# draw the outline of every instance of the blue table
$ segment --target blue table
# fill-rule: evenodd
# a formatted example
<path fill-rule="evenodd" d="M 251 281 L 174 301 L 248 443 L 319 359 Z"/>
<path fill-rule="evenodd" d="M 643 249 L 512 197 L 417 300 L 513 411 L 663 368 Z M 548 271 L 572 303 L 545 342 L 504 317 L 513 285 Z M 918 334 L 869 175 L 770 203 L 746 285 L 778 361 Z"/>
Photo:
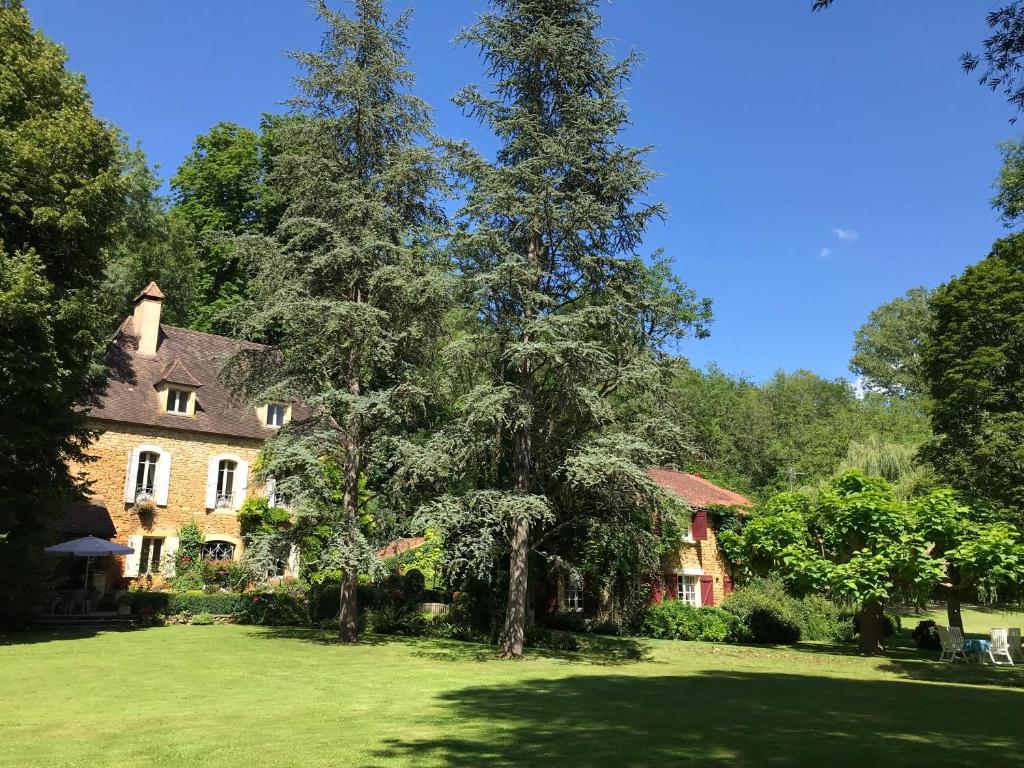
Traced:
<path fill-rule="evenodd" d="M 980 661 L 989 654 L 991 647 L 991 641 L 986 639 L 969 639 L 964 642 L 964 650 L 966 654 L 974 656 L 976 660 Z"/>

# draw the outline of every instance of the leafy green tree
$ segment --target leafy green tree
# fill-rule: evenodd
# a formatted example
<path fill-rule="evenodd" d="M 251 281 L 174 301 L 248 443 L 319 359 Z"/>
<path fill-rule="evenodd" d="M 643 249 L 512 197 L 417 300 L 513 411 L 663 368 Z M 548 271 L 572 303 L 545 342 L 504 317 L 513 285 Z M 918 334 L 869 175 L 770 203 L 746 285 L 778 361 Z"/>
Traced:
<path fill-rule="evenodd" d="M 1024 507 L 1024 315 L 1024 235 L 1014 235 L 996 242 L 990 255 L 937 290 L 931 301 L 935 321 L 922 353 L 923 371 L 929 387 L 933 436 L 924 447 L 923 455 L 950 484 L 966 493 L 968 498 L 988 501 L 1000 505 L 1019 521 Z"/>
<path fill-rule="evenodd" d="M 192 150 L 182 162 L 171 182 L 173 205 L 171 212 L 176 231 L 183 231 L 202 268 L 204 296 L 192 319 L 192 326 L 202 330 L 224 330 L 222 315 L 244 298 L 248 278 L 240 265 L 234 238 L 244 234 L 270 234 L 281 216 L 282 199 L 266 181 L 275 156 L 282 151 L 288 117 L 264 115 L 259 132 L 228 122 L 217 123 L 206 133 L 196 137 Z"/>
<path fill-rule="evenodd" d="M 850 370 L 859 376 L 865 389 L 893 397 L 907 398 L 921 394 L 925 388 L 921 370 L 921 348 L 931 321 L 931 312 L 928 305 L 930 291 L 923 286 L 911 289 L 904 295 L 877 308 L 870 313 L 867 322 L 858 329 L 855 335 L 854 354 L 850 362 Z"/>
<path fill-rule="evenodd" d="M 895 496 L 887 482 L 852 469 L 838 476 L 813 499 L 794 493 L 780 494 L 758 509 L 736 541 L 726 541 L 731 550 L 740 552 L 745 565 L 754 573 L 778 573 L 794 590 L 807 592 L 825 590 L 836 598 L 857 604 L 860 652 L 871 654 L 882 652 L 883 605 L 897 598 L 923 600 L 943 576 L 943 564 L 931 556 L 928 540 L 916 526 L 916 517 Z"/>
<path fill-rule="evenodd" d="M 663 206 L 645 201 L 653 173 L 644 166 L 645 149 L 622 146 L 618 137 L 628 118 L 622 90 L 637 58 L 611 61 L 597 32 L 600 20 L 593 0 L 498 0 L 458 40 L 479 48 L 490 84 L 486 91 L 472 86 L 461 91 L 455 102 L 491 129 L 500 144 L 493 162 L 463 148 L 458 169 L 471 182 L 453 241 L 468 329 L 447 352 L 469 372 L 443 452 L 456 479 L 449 493 L 433 506 L 432 524 L 449 543 L 458 531 L 463 561 L 491 564 L 499 556 L 508 555 L 508 591 L 499 655 L 509 659 L 522 655 L 531 544 L 543 543 L 543 535 L 581 513 L 572 500 L 587 496 L 590 510 L 633 542 L 650 535 L 651 514 L 641 524 L 633 516 L 640 498 L 652 509 L 655 490 L 643 470 L 659 453 L 667 424 L 647 416 L 637 428 L 616 418 L 629 403 L 643 400 L 661 381 L 670 366 L 661 351 L 694 330 L 702 334 L 711 309 L 672 277 L 664 263 L 649 264 L 637 254 L 648 221 L 663 214 Z"/>
<path fill-rule="evenodd" d="M 316 11 L 327 27 L 320 51 L 293 54 L 302 71 L 291 107 L 301 118 L 284 123 L 284 147 L 267 182 L 285 207 L 272 235 L 247 235 L 236 241 L 245 267 L 250 270 L 249 299 L 235 315 L 240 337 L 270 340 L 267 349 L 244 347 L 225 370 L 230 382 L 248 403 L 301 402 L 309 415 L 286 424 L 264 448 L 263 472 L 276 478 L 278 493 L 290 498 L 300 513 L 298 529 L 330 530 L 315 567 L 341 573 L 339 637 L 348 643 L 356 639 L 356 578 L 373 564 L 360 486 L 366 466 L 381 454 L 383 437 L 410 419 L 425 392 L 419 381 L 419 362 L 443 324 L 444 284 L 432 264 L 431 231 L 443 218 L 434 196 L 441 183 L 426 104 L 408 92 L 413 81 L 405 53 L 407 14 L 390 23 L 379 0 L 357 0 L 351 18 L 319 4 Z"/>
<path fill-rule="evenodd" d="M 34 29 L 20 0 L 0 0 L 0 343 L 0 408 L 11 416 L 0 435 L 0 553 L 5 574 L 0 615 L 8 616 L 28 607 L 42 580 L 38 548 L 48 525 L 77 486 L 66 470 L 68 460 L 81 460 L 90 435 L 77 403 L 86 397 L 104 339 L 105 323 L 95 301 L 105 255 L 123 214 L 125 192 L 116 131 L 96 118 L 82 77 L 66 70 L 65 50 Z"/>
<path fill-rule="evenodd" d="M 941 563 L 946 575 L 940 585 L 947 607 L 949 625 L 963 629 L 961 605 L 966 599 L 1007 602 L 1019 597 L 1024 586 L 1024 547 L 1019 530 L 1006 522 L 997 520 L 966 505 L 951 488 L 940 488 L 911 502 L 909 509 L 916 519 L 916 526 L 931 545 L 930 554 Z"/>
<path fill-rule="evenodd" d="M 162 313 L 163 322 L 188 327 L 203 306 L 208 288 L 208 281 L 183 221 L 170 215 L 166 199 L 158 193 L 161 182 L 147 162 L 142 150 L 123 143 L 122 153 L 126 191 L 126 211 L 107 256 L 103 279 L 100 289 L 100 305 L 111 323 L 118 323 L 131 312 L 132 301 L 142 286 L 154 280 L 161 285 L 167 294 Z"/>
<path fill-rule="evenodd" d="M 1008 227 L 1019 225 L 1024 217 L 1024 143 L 1018 140 L 1003 142 L 999 145 L 1003 161 L 998 178 L 995 183 L 996 194 L 991 201 L 993 208 L 999 211 L 1004 225 Z"/>

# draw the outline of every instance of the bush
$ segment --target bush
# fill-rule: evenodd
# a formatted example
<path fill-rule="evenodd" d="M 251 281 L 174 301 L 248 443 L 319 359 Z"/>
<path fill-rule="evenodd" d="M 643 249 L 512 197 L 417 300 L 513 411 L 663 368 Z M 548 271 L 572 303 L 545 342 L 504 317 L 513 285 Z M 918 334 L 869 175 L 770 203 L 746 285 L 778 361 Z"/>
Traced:
<path fill-rule="evenodd" d="M 925 650 L 941 650 L 942 646 L 940 638 L 937 630 L 938 624 L 933 620 L 924 620 L 919 622 L 917 626 L 913 631 L 911 636 L 918 648 Z"/>
<path fill-rule="evenodd" d="M 251 579 L 245 566 L 241 562 L 230 560 L 202 560 L 198 569 L 201 575 L 203 585 L 207 587 L 221 588 L 236 592 L 243 591 L 249 584 Z"/>
<path fill-rule="evenodd" d="M 199 563 L 204 540 L 204 536 L 197 523 L 193 520 L 178 529 L 179 544 L 175 554 L 175 571 L 179 576 L 183 575 Z"/>
<path fill-rule="evenodd" d="M 305 592 L 301 587 L 294 585 L 281 585 L 272 592 L 242 595 L 244 608 L 240 611 L 239 619 L 242 623 L 273 626 L 302 626 L 310 623 L 309 612 Z"/>
<path fill-rule="evenodd" d="M 426 631 L 428 622 L 427 618 L 415 610 L 405 605 L 394 604 L 388 606 L 367 610 L 364 616 L 364 627 L 367 632 L 385 635 L 414 636 L 423 635 Z"/>
<path fill-rule="evenodd" d="M 528 647 L 544 648 L 553 650 L 570 651 L 575 651 L 579 649 L 579 643 L 577 638 L 574 634 L 563 631 L 550 629 L 540 626 L 534 625 L 526 628 L 524 639 L 524 645 Z"/>
<path fill-rule="evenodd" d="M 695 607 L 680 601 L 671 600 L 659 604 L 650 606 L 640 630 L 640 635 L 661 639 L 694 640 L 716 642 L 723 642 L 736 639 L 738 621 L 734 616 L 718 608 L 710 607 Z"/>
<path fill-rule="evenodd" d="M 801 622 L 803 611 L 799 601 L 787 593 L 781 581 L 774 579 L 754 579 L 731 594 L 723 601 L 722 608 L 734 616 L 741 624 L 740 640 L 758 643 L 777 644 L 797 642 L 801 636 Z"/>
<path fill-rule="evenodd" d="M 589 623 L 581 612 L 560 611 L 545 616 L 540 620 L 539 624 L 548 629 L 581 633 L 587 631 Z"/>
<path fill-rule="evenodd" d="M 900 617 L 895 614 L 889 614 L 887 613 L 883 615 L 883 636 L 888 637 L 899 633 L 902 629 L 902 625 Z"/>
<path fill-rule="evenodd" d="M 448 616 L 440 616 L 435 618 L 427 620 L 423 633 L 427 637 L 441 639 L 457 640 L 466 642 L 487 643 L 489 639 L 488 634 L 463 622 L 453 620 Z"/>
<path fill-rule="evenodd" d="M 588 626 L 589 633 L 600 635 L 618 635 L 622 632 L 618 623 L 611 619 L 605 619 L 603 620 L 596 620 Z"/>
<path fill-rule="evenodd" d="M 854 636 L 853 627 L 838 606 L 820 595 L 808 595 L 796 601 L 796 610 L 801 632 L 801 639 L 806 640 L 838 643 L 852 641 Z"/>
<path fill-rule="evenodd" d="M 209 613 L 199 613 L 192 617 L 191 622 L 192 625 L 212 625 L 214 622 L 213 616 Z"/>
<path fill-rule="evenodd" d="M 200 591 L 188 591 L 186 592 L 163 593 L 166 597 L 166 603 L 163 612 L 168 615 L 187 614 L 197 615 L 202 613 L 215 614 L 241 614 L 245 608 L 245 603 L 251 596 L 240 593 L 207 593 Z"/>
<path fill-rule="evenodd" d="M 760 644 L 791 644 L 801 640 L 801 629 L 799 624 L 792 615 L 788 615 L 779 609 L 769 606 L 755 607 L 748 616 L 746 624 L 752 642 Z"/>

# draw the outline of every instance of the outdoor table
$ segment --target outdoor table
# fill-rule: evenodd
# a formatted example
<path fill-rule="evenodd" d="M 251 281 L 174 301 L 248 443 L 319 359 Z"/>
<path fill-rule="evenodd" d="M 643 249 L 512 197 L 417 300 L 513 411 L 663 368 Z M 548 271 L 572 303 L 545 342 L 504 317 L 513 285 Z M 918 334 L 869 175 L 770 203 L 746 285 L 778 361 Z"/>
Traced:
<path fill-rule="evenodd" d="M 991 651 L 991 641 L 987 639 L 969 639 L 965 641 L 963 646 L 965 653 L 974 657 L 976 661 L 983 661 L 984 657 Z"/>

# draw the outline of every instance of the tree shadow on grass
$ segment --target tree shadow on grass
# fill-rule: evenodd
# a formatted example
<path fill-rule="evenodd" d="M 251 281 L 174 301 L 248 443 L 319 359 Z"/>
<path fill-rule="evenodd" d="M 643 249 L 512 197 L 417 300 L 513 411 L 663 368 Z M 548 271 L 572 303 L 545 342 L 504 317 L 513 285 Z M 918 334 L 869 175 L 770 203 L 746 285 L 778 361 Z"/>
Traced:
<path fill-rule="evenodd" d="M 255 630 L 253 636 L 260 639 L 273 640 L 292 640 L 319 645 L 347 645 L 340 641 L 336 630 L 293 626 L 275 626 L 253 625 Z M 396 642 L 401 642 L 404 638 L 363 633 L 355 645 L 372 646 L 386 645 Z"/>
<path fill-rule="evenodd" d="M 95 627 L 69 628 L 37 629 L 22 631 L 6 631 L 0 632 L 0 647 L 6 646 L 25 645 L 59 641 L 79 640 L 98 636 L 102 634 L 143 632 L 154 628 L 152 627 L 119 627 L 114 626 L 99 628 Z"/>
<path fill-rule="evenodd" d="M 440 765 L 452 768 L 531 766 L 589 767 L 734 766 L 919 766 L 933 768 L 958 766 L 1021 765 L 1024 760 L 1024 697 L 1015 691 L 935 685 L 916 682 L 714 671 L 686 676 L 639 677 L 607 674 L 524 680 L 510 685 L 470 687 L 442 694 L 423 722 L 454 723 L 450 734 L 426 739 L 391 739 L 364 765 L 385 768 L 392 759 L 403 759 L 414 765 Z"/>
<path fill-rule="evenodd" d="M 894 659 L 883 665 L 882 669 L 906 679 L 929 682 L 951 683 L 959 685 L 990 686 L 1018 689 L 1024 689 L 1024 666 L 955 663 L 947 662 L 940 663 L 932 659 L 912 658 Z M 1024 701 L 1018 706 L 1024 719 Z"/>
<path fill-rule="evenodd" d="M 527 657 L 559 660 L 569 663 L 582 663 L 601 666 L 633 663 L 649 659 L 645 644 L 631 638 L 596 636 L 579 636 L 580 648 L 574 652 L 541 648 L 530 648 L 526 650 Z M 447 662 L 482 662 L 494 660 L 496 656 L 496 646 L 488 644 L 436 638 L 410 637 L 368 634 L 361 634 L 358 645 L 374 646 L 400 644 L 410 647 L 412 655 Z M 329 630 L 287 626 L 260 626 L 254 636 L 262 639 L 293 640 L 321 645 L 341 645 L 335 632 Z"/>
<path fill-rule="evenodd" d="M 647 645 L 632 638 L 583 635 L 577 637 L 580 647 L 574 651 L 531 647 L 525 650 L 526 659 L 535 658 L 555 660 L 567 663 L 583 663 L 594 666 L 614 666 L 650 660 Z M 425 638 L 409 639 L 417 646 L 414 655 L 442 661 L 460 662 L 465 661 L 482 662 L 495 660 L 496 656 L 496 646 L 487 644 Z"/>

